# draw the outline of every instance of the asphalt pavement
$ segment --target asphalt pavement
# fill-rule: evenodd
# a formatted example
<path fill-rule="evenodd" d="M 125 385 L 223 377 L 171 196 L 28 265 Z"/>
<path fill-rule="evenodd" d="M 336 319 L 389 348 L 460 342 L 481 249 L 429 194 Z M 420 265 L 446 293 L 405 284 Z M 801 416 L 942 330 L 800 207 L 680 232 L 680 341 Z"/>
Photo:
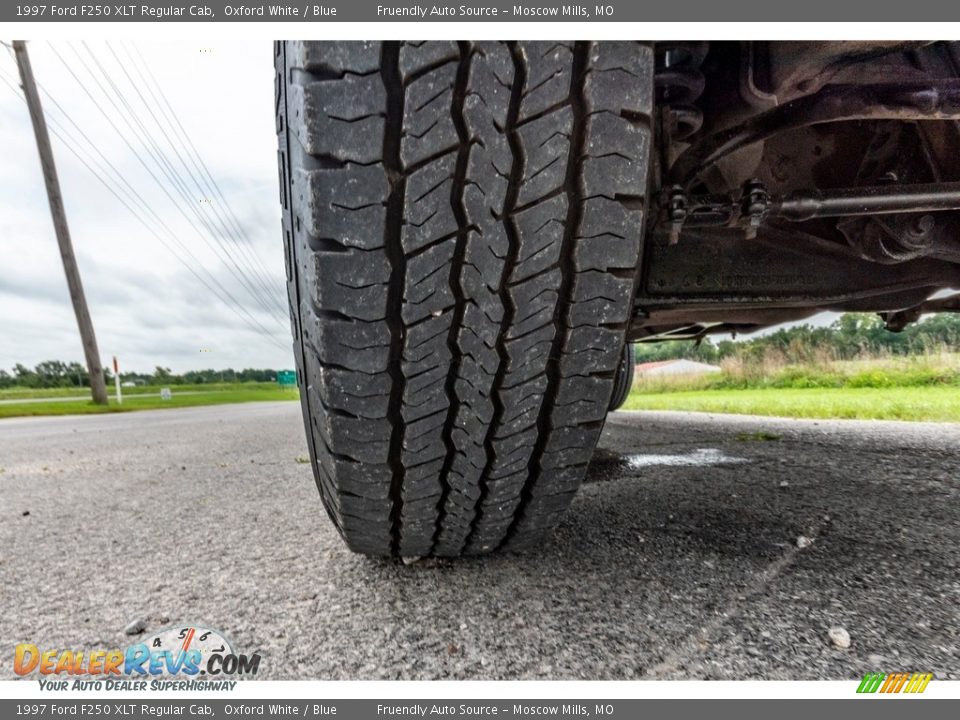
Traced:
<path fill-rule="evenodd" d="M 169 625 L 199 624 L 221 630 L 241 652 L 263 654 L 259 677 L 274 679 L 859 679 L 866 671 L 922 671 L 960 680 L 960 425 L 791 420 L 674 413 L 615 413 L 609 420 L 586 483 L 552 541 L 526 554 L 409 564 L 354 555 L 344 547 L 322 509 L 308 463 L 297 403 L 252 403 L 107 415 L 0 420 L 0 648 L 11 656 L 0 663 L 0 678 L 12 677 L 12 649 L 18 642 L 73 650 L 121 647 Z M 126 636 L 123 629 L 139 620 L 145 635 Z"/>

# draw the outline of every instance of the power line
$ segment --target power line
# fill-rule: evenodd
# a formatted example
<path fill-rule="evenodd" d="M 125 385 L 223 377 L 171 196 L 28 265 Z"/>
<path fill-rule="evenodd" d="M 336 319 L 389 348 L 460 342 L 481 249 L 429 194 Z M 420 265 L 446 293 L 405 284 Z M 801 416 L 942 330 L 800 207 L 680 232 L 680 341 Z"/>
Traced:
<path fill-rule="evenodd" d="M 175 233 L 126 179 L 107 156 L 102 152 L 98 146 L 74 120 L 62 105 L 48 92 L 44 86 L 38 84 L 43 94 L 58 110 L 88 144 L 105 165 L 111 170 L 115 176 L 114 180 L 125 192 L 130 199 L 135 198 L 141 208 L 153 216 L 158 224 L 174 237 L 176 237 Z M 70 142 L 76 145 L 80 145 L 73 136 L 71 132 L 58 123 L 51 115 L 50 120 L 60 128 Z M 88 156 L 92 158 L 92 154 L 87 150 Z"/>
<path fill-rule="evenodd" d="M 136 55 L 136 60 L 128 47 L 124 49 L 131 60 L 131 65 L 137 70 L 140 77 L 144 77 L 143 72 L 144 70 L 153 83 L 146 84 L 148 91 L 153 95 L 152 87 L 156 87 L 161 98 L 173 117 L 182 136 L 188 144 L 192 152 L 192 156 L 198 161 L 206 177 L 212 185 L 217 196 L 223 203 L 237 228 L 248 242 L 251 252 L 259 266 L 267 273 L 267 271 L 259 257 L 253 250 L 253 243 L 243 228 L 223 194 L 217 182 L 190 137 L 172 106 L 162 86 L 157 80 L 150 67 L 137 47 L 132 45 L 133 51 Z"/>
<path fill-rule="evenodd" d="M 286 347 L 281 343 L 240 304 L 229 293 L 211 274 L 211 278 L 232 301 L 228 302 L 213 288 L 187 263 L 171 248 L 160 234 L 133 208 L 116 191 L 77 151 L 72 143 L 72 138 L 68 139 L 63 135 L 67 133 L 61 124 L 50 118 L 54 136 L 58 138 L 67 150 L 71 152 L 84 167 L 152 234 L 159 240 L 164 247 L 214 295 L 223 302 L 245 322 L 249 325 L 253 323 L 252 328 L 265 336 L 280 347 Z M 0 79 L 22 100 L 22 96 L 16 86 L 5 76 L 0 75 Z M 180 249 L 202 267 L 197 259 L 186 246 L 180 243 Z M 247 318 L 240 314 L 241 310 L 247 313 Z M 173 239 L 177 240 L 174 234 Z M 152 212 L 152 208 L 148 208 Z"/>
<path fill-rule="evenodd" d="M 266 329 L 198 259 L 179 237 L 103 153 L 95 142 L 90 138 L 56 99 L 45 88 L 40 87 L 44 93 L 87 142 L 89 146 L 113 172 L 116 177 L 114 183 L 132 202 L 153 218 L 167 233 L 183 254 L 192 259 L 230 301 L 225 301 L 222 295 L 213 288 L 175 251 L 163 239 L 156 230 L 122 198 L 118 196 L 117 191 L 76 151 L 84 149 L 83 144 L 77 142 L 68 130 L 51 118 L 59 130 L 55 135 L 78 159 L 137 219 L 182 264 L 209 290 L 222 302 L 229 305 L 234 313 L 255 330 L 264 334 L 273 342 L 284 348 L 283 343 L 278 343 L 272 332 Z M 137 157 L 154 180 L 164 189 L 154 173 L 143 162 L 136 150 L 114 125 L 115 130 Z M 110 177 L 110 173 L 104 170 L 88 150 L 87 155 L 93 164 L 97 165 L 102 173 Z M 8 85 L 15 94 L 20 95 L 16 87 L 7 81 Z M 88 96 L 104 112 L 92 95 L 84 88 Z"/>
<path fill-rule="evenodd" d="M 139 162 L 168 199 L 199 235 L 201 239 L 209 248 L 214 249 L 212 245 L 208 242 L 204 234 L 190 218 L 147 162 L 144 159 L 140 152 L 130 141 L 124 132 L 119 128 L 110 115 L 93 95 L 85 83 L 81 80 L 62 56 L 55 48 L 51 47 L 53 52 L 68 71 L 81 89 L 104 116 L 117 135 L 131 151 Z M 211 275 L 211 279 L 236 302 L 233 297 L 216 278 Z M 184 247 L 182 241 L 178 240 L 178 245 Z"/>
<path fill-rule="evenodd" d="M 149 133 L 118 85 L 87 44 L 83 42 L 83 46 L 106 78 L 130 113 L 132 117 L 148 138 L 158 154 L 162 155 L 169 169 L 180 181 L 181 193 L 189 201 L 190 192 L 179 172 L 165 156 L 151 133 Z M 224 248 L 236 268 L 251 282 L 251 294 L 257 289 L 256 296 L 279 311 L 280 317 L 286 322 L 287 308 L 279 302 L 273 288 L 258 275 L 255 269 L 247 263 L 241 268 L 234 254 Z M 177 147 L 140 90 L 119 58 L 108 46 L 116 61 L 166 141 L 173 150 L 180 163 L 201 194 L 208 195 L 187 164 Z M 211 212 L 220 226 L 238 251 L 242 250 L 242 244 L 223 218 L 218 207 L 207 198 L 208 202 L 200 205 Z M 205 222 L 212 235 L 220 231 L 215 229 Z M 253 275 L 257 282 L 251 281 L 248 271 Z M 218 237 L 214 237 L 222 247 Z M 196 212 L 198 218 L 202 213 Z"/>
<path fill-rule="evenodd" d="M 215 242 L 221 258 L 233 268 L 232 272 L 242 286 L 266 312 L 273 315 L 281 326 L 285 326 L 288 320 L 281 305 L 279 311 L 270 308 L 270 302 L 264 294 L 256 288 L 246 271 L 241 267 L 233 253 L 227 248 L 218 231 L 212 226 L 207 218 L 198 210 L 185 181 L 164 153 L 154 136 L 143 122 L 113 78 L 84 41 L 84 47 L 111 88 L 123 107 L 117 104 L 98 77 L 75 48 L 72 48 L 78 59 L 97 84 L 100 89 L 118 112 L 123 114 L 125 107 L 128 118 L 136 123 L 147 143 L 146 150 L 162 172 L 171 183 L 186 205 L 197 219 L 207 230 Z M 203 232 L 191 221 L 187 218 L 204 240 Z M 208 241 L 208 247 L 215 249 Z M 181 214 L 186 215 L 181 208 Z"/>
<path fill-rule="evenodd" d="M 259 256 L 254 250 L 254 244 L 223 194 L 216 180 L 193 142 L 166 94 L 161 83 L 159 83 L 138 49 L 134 45 L 134 50 L 140 61 L 139 65 L 129 48 L 122 46 L 129 62 L 166 121 L 179 141 L 204 184 L 202 191 L 216 195 L 233 227 L 246 242 L 238 242 L 238 246 L 245 250 L 255 269 L 259 269 L 258 276 L 269 286 L 269 272 L 264 266 Z M 107 42 L 108 48 L 123 68 L 127 67 L 117 55 L 112 46 Z M 128 74 L 128 78 L 135 87 L 139 87 Z"/>
<path fill-rule="evenodd" d="M 230 303 L 198 273 L 195 268 L 185 261 L 168 243 L 111 185 L 74 147 L 74 142 L 64 138 L 65 130 L 59 122 L 51 118 L 51 132 L 77 159 L 135 218 L 149 232 L 213 295 L 222 302 L 246 324 L 282 349 L 289 349 L 281 342 L 241 305 L 218 280 L 204 268 L 211 279 L 230 300 Z M 0 80 L 23 102 L 23 96 L 17 86 L 1 73 Z M 181 251 L 196 262 L 199 267 L 203 267 L 189 249 L 167 228 L 174 240 L 178 242 Z M 112 169 L 117 172 L 115 167 L 107 161 Z M 134 190 L 133 191 L 142 201 L 142 197 Z M 45 95 L 51 97 L 49 93 L 44 90 Z M 71 123 L 77 124 L 67 116 Z M 90 143 L 95 149 L 97 145 Z M 152 213 L 156 214 L 147 206 Z"/>

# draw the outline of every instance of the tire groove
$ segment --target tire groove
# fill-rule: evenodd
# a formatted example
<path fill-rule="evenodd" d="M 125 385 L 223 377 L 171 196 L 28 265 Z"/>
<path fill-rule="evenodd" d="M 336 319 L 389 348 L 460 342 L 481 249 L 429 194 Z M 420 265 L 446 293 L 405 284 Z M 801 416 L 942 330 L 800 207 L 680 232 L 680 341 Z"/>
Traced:
<path fill-rule="evenodd" d="M 461 277 L 464 265 L 469 229 L 469 224 L 464 203 L 467 167 L 470 154 L 470 139 L 464 115 L 464 107 L 467 91 L 472 53 L 469 43 L 460 42 L 460 58 L 456 74 L 451 104 L 451 114 L 460 144 L 457 154 L 450 200 L 458 228 L 456 244 L 450 269 L 450 284 L 456 302 L 447 340 L 451 358 L 445 385 L 449 406 L 443 433 L 443 438 L 447 453 L 440 473 L 441 493 L 430 554 L 434 554 L 445 516 L 450 493 L 450 473 L 457 450 L 452 435 L 461 404 L 456 387 L 464 353 L 459 341 L 459 332 L 462 325 L 466 307 L 465 295 Z"/>
<path fill-rule="evenodd" d="M 521 142 L 517 130 L 517 126 L 527 73 L 526 65 L 521 50 L 515 41 L 508 44 L 514 67 L 514 75 L 507 115 L 505 130 L 513 157 L 502 213 L 500 218 L 509 239 L 507 256 L 502 269 L 499 285 L 499 295 L 503 310 L 503 316 L 495 347 L 500 362 L 491 387 L 491 398 L 494 410 L 493 417 L 487 428 L 483 444 L 488 458 L 479 479 L 480 493 L 475 505 L 475 510 L 463 547 L 469 550 L 475 533 L 482 516 L 484 503 L 489 494 L 488 478 L 496 455 L 493 445 L 495 435 L 500 426 L 505 409 L 500 393 L 508 367 L 509 359 L 505 344 L 516 310 L 509 292 L 508 280 L 516 265 L 520 249 L 519 233 L 512 212 L 516 205 L 523 176 L 524 156 Z"/>
<path fill-rule="evenodd" d="M 541 465 L 546 447 L 551 435 L 550 420 L 555 403 L 560 378 L 559 365 L 565 338 L 565 314 L 571 302 L 573 280 L 575 276 L 574 255 L 575 240 L 582 213 L 582 196 L 580 182 L 586 138 L 586 104 L 584 89 L 590 42 L 577 42 L 574 47 L 569 100 L 573 115 L 573 124 L 568 154 L 564 187 L 568 198 L 567 217 L 558 261 L 562 270 L 560 287 L 554 314 L 555 333 L 546 365 L 547 385 L 537 419 L 537 437 L 529 465 L 529 471 L 520 495 L 520 502 L 505 535 L 497 549 L 511 545 L 531 501 L 533 488 L 543 471 Z"/>
<path fill-rule="evenodd" d="M 406 270 L 406 261 L 401 243 L 401 235 L 405 196 L 405 181 L 400 154 L 403 125 L 405 91 L 399 67 L 400 42 L 384 42 L 381 48 L 381 73 L 387 96 L 387 120 L 384 127 L 383 150 L 383 163 L 390 185 L 384 228 L 384 246 L 391 269 L 387 308 L 387 318 L 391 339 L 388 367 L 392 380 L 387 416 L 392 424 L 388 460 L 392 473 L 389 495 L 391 502 L 390 520 L 391 552 L 394 556 L 399 555 L 402 524 L 403 487 L 405 474 L 402 458 L 402 450 L 405 432 L 405 422 L 402 408 L 405 382 L 402 366 L 402 355 L 405 342 L 405 331 L 402 312 Z"/>

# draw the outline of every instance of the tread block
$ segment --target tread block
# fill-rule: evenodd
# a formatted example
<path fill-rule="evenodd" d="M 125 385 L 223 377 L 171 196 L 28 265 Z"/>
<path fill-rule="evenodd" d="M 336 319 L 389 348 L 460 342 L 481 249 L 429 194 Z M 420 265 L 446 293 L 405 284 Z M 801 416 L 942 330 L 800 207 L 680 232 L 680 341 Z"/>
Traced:
<path fill-rule="evenodd" d="M 568 42 L 544 41 L 530 41 L 518 43 L 527 67 L 527 74 L 519 117 L 521 121 L 529 118 L 567 99 L 570 93 L 573 58 L 573 44 Z"/>
<path fill-rule="evenodd" d="M 389 330 L 382 323 L 354 321 L 330 318 L 319 319 L 315 314 L 301 312 L 301 316 L 306 315 L 307 319 L 303 324 L 304 341 L 322 363 L 344 367 L 368 375 L 386 371 L 388 366 L 390 337 Z"/>
<path fill-rule="evenodd" d="M 450 201 L 456 157 L 455 153 L 450 153 L 410 174 L 406 179 L 404 214 L 401 241 L 404 252 L 410 254 L 445 236 L 457 232 L 458 226 Z"/>
<path fill-rule="evenodd" d="M 424 160 L 447 148 L 455 146 L 460 142 L 450 111 L 457 66 L 454 62 L 440 67 L 414 80 L 406 86 L 404 105 L 403 132 L 400 157 L 405 168 Z"/>
<path fill-rule="evenodd" d="M 589 111 L 611 110 L 617 112 L 626 109 L 640 115 L 648 123 L 653 111 L 653 51 L 649 44 L 630 42 L 601 42 L 592 44 L 588 73 L 584 87 L 584 97 Z"/>
<path fill-rule="evenodd" d="M 297 219 L 302 221 L 307 233 L 313 238 L 329 239 L 342 246 L 375 249 L 383 246 L 383 233 L 385 225 L 385 204 L 389 191 L 386 174 L 380 166 L 348 165 L 344 168 L 311 170 L 299 169 L 293 173 L 293 203 L 298 209 Z"/>
<path fill-rule="evenodd" d="M 289 68 L 299 68 L 312 73 L 328 74 L 340 76 L 346 73 L 362 74 L 379 72 L 381 60 L 381 42 L 365 41 L 363 42 L 337 43 L 321 42 L 287 42 L 287 63 Z"/>
<path fill-rule="evenodd" d="M 457 60 L 459 56 L 459 51 L 457 42 L 417 41 L 402 43 L 399 53 L 399 69 L 404 81 L 408 81 L 412 74 L 424 68 L 444 62 L 452 62 Z"/>
<path fill-rule="evenodd" d="M 290 86 L 290 97 L 298 108 L 290 122 L 298 139 L 308 153 L 324 156 L 342 163 L 350 162 L 363 164 L 381 161 L 386 109 L 386 93 L 380 75 L 360 76 L 347 75 L 343 80 L 311 82 Z"/>
<path fill-rule="evenodd" d="M 523 126 L 519 129 L 520 142 L 525 158 L 523 175 L 517 203 L 522 205 L 532 202 L 562 187 L 566 178 L 568 157 L 570 150 L 570 136 L 573 129 L 573 111 L 568 105 Z"/>

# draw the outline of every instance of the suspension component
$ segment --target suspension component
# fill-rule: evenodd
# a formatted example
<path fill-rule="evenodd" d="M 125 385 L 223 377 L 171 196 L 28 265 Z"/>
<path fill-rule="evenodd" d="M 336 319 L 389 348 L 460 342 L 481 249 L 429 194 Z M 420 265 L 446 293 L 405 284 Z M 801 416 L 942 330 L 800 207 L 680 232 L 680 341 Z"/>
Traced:
<path fill-rule="evenodd" d="M 909 324 L 918 320 L 923 314 L 938 313 L 960 313 L 960 294 L 952 294 L 944 297 L 929 299 L 915 306 L 901 310 L 878 313 L 884 322 L 886 329 L 895 332 L 900 332 Z"/>
<path fill-rule="evenodd" d="M 822 123 L 858 120 L 960 120 L 960 78 L 925 82 L 889 83 L 865 85 L 829 85 L 818 92 L 783 104 L 754 116 L 740 124 L 705 137 L 689 147 L 677 158 L 670 170 L 670 182 L 688 189 L 694 185 L 704 171 L 732 153 L 785 131 Z"/>
<path fill-rule="evenodd" d="M 703 123 L 703 113 L 694 103 L 704 91 L 705 79 L 699 68 L 706 54 L 708 43 L 702 42 L 665 42 L 656 44 L 657 51 L 655 81 L 660 106 L 665 109 L 666 119 L 665 128 L 671 140 L 676 141 L 686 139 L 698 131 Z"/>
<path fill-rule="evenodd" d="M 795 222 L 828 217 L 870 216 L 881 214 L 932 212 L 952 210 L 960 210 L 960 182 L 900 185 L 892 184 L 885 185 L 796 192 L 789 193 L 778 201 L 772 203 L 767 215 Z"/>
<path fill-rule="evenodd" d="M 905 213 L 864 218 L 860 217 L 846 218 L 837 223 L 837 227 L 847 240 L 848 244 L 857 251 L 860 256 L 871 261 L 886 264 L 895 264 L 931 255 L 937 250 L 936 245 L 942 234 L 934 216 L 929 214 L 918 215 Z M 955 251 L 960 255 L 960 245 Z"/>
<path fill-rule="evenodd" d="M 672 245 L 677 243 L 688 213 L 687 208 L 687 199 L 683 189 L 678 186 L 673 186 L 667 192 L 665 204 L 665 208 L 666 218 L 669 224 L 669 243 Z"/>
<path fill-rule="evenodd" d="M 768 211 L 770 200 L 769 195 L 764 185 L 757 179 L 750 179 L 744 186 L 741 202 L 741 214 L 747 220 L 746 235 L 747 239 L 754 239 L 764 216 Z"/>
<path fill-rule="evenodd" d="M 669 244 L 677 243 L 684 227 L 742 227 L 748 239 L 755 237 L 762 223 L 772 219 L 790 222 L 802 222 L 823 218 L 843 218 L 839 226 L 862 257 L 877 262 L 895 263 L 930 255 L 960 258 L 960 246 L 955 243 L 957 221 L 954 217 L 940 223 L 932 214 L 960 210 L 960 182 L 868 186 L 825 190 L 796 191 L 773 199 L 759 180 L 750 179 L 737 196 L 707 195 L 689 195 L 677 184 L 662 192 L 660 222 L 668 227 Z M 869 217 L 884 234 L 866 233 L 854 221 Z"/>

